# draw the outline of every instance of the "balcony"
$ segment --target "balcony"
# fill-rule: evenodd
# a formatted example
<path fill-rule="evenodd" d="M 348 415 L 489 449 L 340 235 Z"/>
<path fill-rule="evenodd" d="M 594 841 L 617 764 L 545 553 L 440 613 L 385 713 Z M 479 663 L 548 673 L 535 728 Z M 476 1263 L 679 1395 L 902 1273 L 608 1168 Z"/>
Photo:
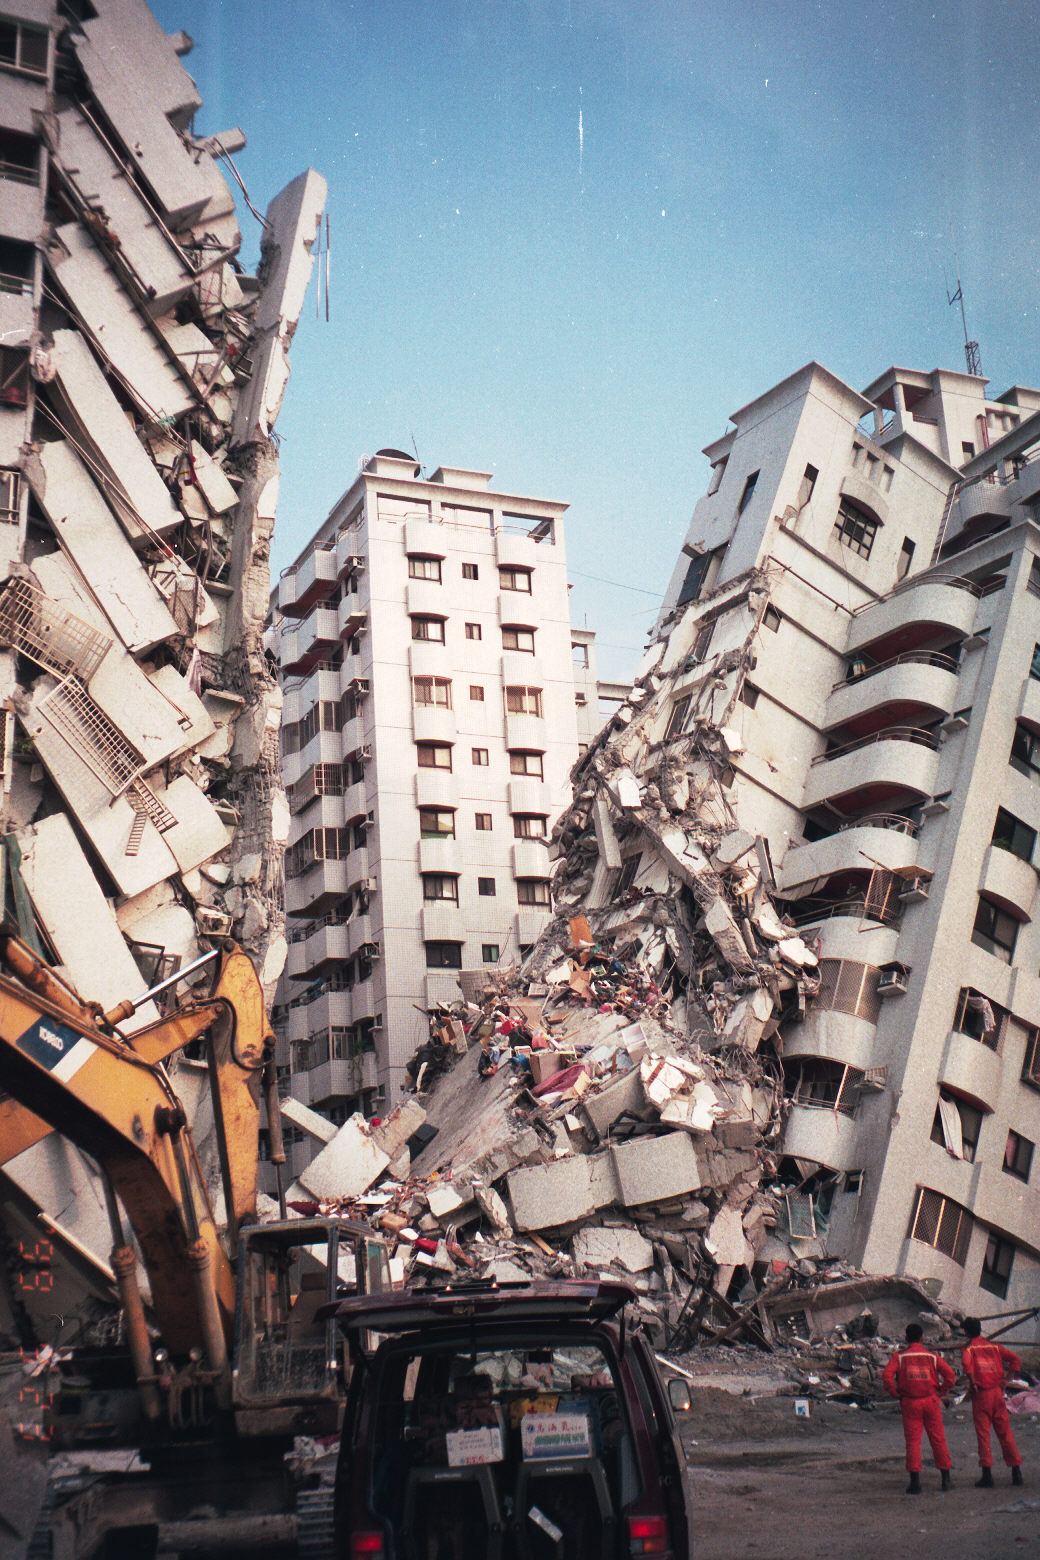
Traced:
<path fill-rule="evenodd" d="M 360 572 L 368 565 L 363 550 L 363 538 L 361 529 L 350 527 L 340 531 L 336 539 L 336 551 L 337 571 L 340 576 L 350 573 Z"/>
<path fill-rule="evenodd" d="M 347 858 L 348 876 L 348 886 L 351 891 L 367 886 L 372 872 L 369 854 L 367 848 L 352 850 Z"/>
<path fill-rule="evenodd" d="M 321 992 L 305 1005 L 308 1022 L 308 1035 L 331 1026 L 346 1027 L 353 1023 L 351 993 L 343 990 Z"/>
<path fill-rule="evenodd" d="M 985 477 L 961 489 L 957 495 L 954 517 L 957 532 L 979 528 L 983 523 L 1010 519 L 1012 507 L 1019 497 L 1014 484 L 1001 482 L 994 477 Z"/>
<path fill-rule="evenodd" d="M 365 628 L 368 618 L 367 611 L 357 595 L 350 594 L 344 597 L 338 605 L 337 614 L 340 638 L 349 640 Z"/>
<path fill-rule="evenodd" d="M 349 937 L 346 921 L 322 923 L 303 943 L 290 948 L 290 956 L 301 948 L 304 961 L 303 968 L 315 972 L 320 972 L 323 968 L 345 960 L 349 957 Z"/>
<path fill-rule="evenodd" d="M 459 782 L 451 771 L 438 768 L 417 768 L 415 775 L 415 797 L 417 806 L 426 806 L 457 807 L 459 799 Z"/>
<path fill-rule="evenodd" d="M 438 741 L 454 743 L 457 733 L 457 723 L 454 710 L 437 704 L 414 704 L 412 710 L 412 726 L 413 736 L 416 741 Z"/>
<path fill-rule="evenodd" d="M 794 846 L 788 850 L 777 875 L 779 893 L 784 897 L 798 887 L 805 887 L 840 872 L 861 869 L 865 860 L 893 870 L 916 865 L 918 854 L 918 827 L 902 816 L 893 814 L 872 814 L 854 821 L 822 839 Z"/>
<path fill-rule="evenodd" d="M 282 727 L 299 721 L 316 702 L 329 700 L 336 702 L 341 698 L 340 671 L 327 662 L 319 662 L 307 673 L 300 677 L 287 680 L 283 685 Z"/>
<path fill-rule="evenodd" d="M 404 520 L 404 551 L 409 554 L 446 559 L 448 551 L 444 527 L 425 518 L 414 517 Z"/>
<path fill-rule="evenodd" d="M 443 677 L 450 675 L 452 668 L 452 660 L 444 643 L 436 641 L 412 640 L 408 646 L 410 676 L 430 675 Z"/>
<path fill-rule="evenodd" d="M 1003 1063 L 999 1053 L 973 1037 L 956 1030 L 951 1030 L 948 1035 L 938 1075 L 938 1082 L 975 1101 L 988 1112 L 994 1109 L 998 1097 Z"/>
<path fill-rule="evenodd" d="M 317 862 L 299 877 L 287 878 L 285 886 L 286 910 L 288 915 L 315 918 L 329 910 L 348 893 L 348 863 L 344 860 L 325 860 Z"/>
<path fill-rule="evenodd" d="M 287 784 L 297 784 L 302 777 L 317 764 L 336 764 L 342 759 L 342 741 L 340 733 L 330 730 L 316 732 L 297 754 L 288 755 L 288 758 L 298 764 L 295 777 L 291 778 L 287 773 L 285 779 Z"/>
<path fill-rule="evenodd" d="M 406 591 L 406 612 L 411 615 L 446 618 L 451 604 L 449 594 L 444 584 L 428 580 L 408 579 Z"/>
<path fill-rule="evenodd" d="M 532 777 L 511 777 L 508 786 L 508 808 L 510 813 L 550 814 L 553 810 L 550 798 L 550 788 L 545 782 Z"/>
<path fill-rule="evenodd" d="M 867 1019 L 831 1008 L 823 1009 L 811 1004 L 802 1022 L 787 1024 L 784 1029 L 783 1050 L 785 1061 L 804 1056 L 817 1058 L 853 1067 L 865 1073 L 873 1067 L 877 1043 L 876 1025 Z"/>
<path fill-rule="evenodd" d="M 810 927 L 820 938 L 819 958 L 848 959 L 879 968 L 894 960 L 899 937 L 898 921 L 891 917 L 887 924 L 872 913 L 868 915 L 865 900 L 855 899 L 797 914 L 794 919 L 800 933 L 806 936 Z"/>
<path fill-rule="evenodd" d="M 367 816 L 367 795 L 366 784 L 363 780 L 349 785 L 345 790 L 342 800 L 343 804 L 343 823 L 350 825 L 359 822 Z"/>
<path fill-rule="evenodd" d="M 937 765 L 938 737 L 920 728 L 896 726 L 855 740 L 814 759 L 805 785 L 802 806 L 807 811 L 826 802 L 840 804 L 843 812 L 861 814 L 870 809 L 884 810 L 886 804 L 902 798 L 922 799 L 934 794 Z"/>
<path fill-rule="evenodd" d="M 978 1165 L 978 1177 L 973 1200 L 973 1212 L 978 1219 L 994 1228 L 1004 1231 L 1016 1242 L 1035 1251 L 1037 1242 L 1037 1231 L 1040 1227 L 1040 1187 L 1026 1184 L 1016 1177 L 1006 1173 L 995 1163 L 983 1162 Z"/>
<path fill-rule="evenodd" d="M 907 724 L 949 714 L 957 702 L 958 664 L 951 656 L 926 651 L 911 651 L 859 672 L 856 676 L 836 685 L 826 703 L 825 728 L 848 727 L 853 734 L 860 735 L 884 726 Z"/>
<path fill-rule="evenodd" d="M 438 837 L 436 838 L 420 838 L 418 845 L 418 871 L 423 872 L 439 872 L 458 873 L 462 866 L 462 855 L 458 841 L 452 837 Z"/>
<path fill-rule="evenodd" d="M 1012 852 L 992 844 L 985 857 L 980 888 L 986 895 L 1019 921 L 1030 920 L 1037 887 L 1037 872 L 1035 867 Z"/>
<path fill-rule="evenodd" d="M 278 646 L 278 657 L 284 675 L 291 676 L 307 673 L 319 660 L 326 659 L 340 638 L 337 608 L 318 607 L 297 627 L 283 627 Z"/>
<path fill-rule="evenodd" d="M 371 945 L 375 940 L 372 918 L 368 913 L 352 916 L 347 924 L 348 952 L 348 957 L 352 958 L 360 954 L 362 949 L 367 945 Z"/>
<path fill-rule="evenodd" d="M 282 573 L 278 587 L 278 607 L 284 615 L 295 617 L 304 617 L 315 604 L 335 586 L 339 573 L 334 546 L 329 546 L 315 550 L 297 565 Z"/>
<path fill-rule="evenodd" d="M 1029 675 L 1024 681 L 1017 711 L 1018 717 L 1034 734 L 1040 735 L 1040 679 Z"/>
<path fill-rule="evenodd" d="M 515 933 L 518 946 L 525 946 L 535 943 L 551 914 L 550 907 L 521 906 L 518 910 L 515 919 Z"/>
<path fill-rule="evenodd" d="M 512 849 L 512 869 L 514 877 L 522 878 L 527 877 L 544 878 L 549 876 L 548 840 L 531 840 L 515 840 Z"/>
<path fill-rule="evenodd" d="M 528 535 L 499 527 L 495 534 L 496 565 L 502 567 L 518 567 L 534 569 L 541 563 L 554 560 L 551 552 L 547 555 L 546 548 L 552 548 L 554 542 L 548 536 L 539 542 Z M 532 531 L 540 525 L 539 518 L 533 516 L 530 520 Z"/>
<path fill-rule="evenodd" d="M 544 753 L 548 743 L 548 735 L 547 724 L 544 718 L 529 714 L 507 713 L 505 717 L 505 745 L 510 749 L 535 751 Z"/>
<path fill-rule="evenodd" d="M 862 609 L 852 618 L 845 653 L 869 650 L 875 659 L 886 660 L 926 644 L 940 634 L 951 634 L 966 638 L 972 632 L 980 589 L 975 583 L 955 576 L 931 576 L 918 582 L 898 587 L 884 600 Z"/>
<path fill-rule="evenodd" d="M 517 685 L 529 685 L 544 687 L 547 679 L 543 663 L 534 655 L 519 651 L 504 651 L 501 657 L 501 674 L 504 686 Z M 535 637 L 536 646 L 538 642 L 538 631 Z"/>
<path fill-rule="evenodd" d="M 300 804 L 293 799 L 293 814 L 288 844 L 293 844 L 312 829 L 320 827 L 339 828 L 344 824 L 343 796 L 329 795 L 316 796 L 312 791 L 310 796 Z"/>
<path fill-rule="evenodd" d="M 350 1097 L 359 1093 L 362 1087 L 361 1076 L 361 1056 L 331 1060 L 309 1070 L 305 1073 L 310 1102 L 324 1101 L 339 1097 Z"/>
<path fill-rule="evenodd" d="M 791 1109 L 784 1130 L 782 1151 L 784 1155 L 817 1163 L 838 1172 L 856 1168 L 860 1162 L 857 1158 L 857 1123 L 850 1115 L 836 1111 L 833 1105 L 794 1104 Z"/>
<path fill-rule="evenodd" d="M 421 936 L 426 941 L 464 941 L 466 933 L 465 919 L 459 906 L 449 900 L 439 902 L 423 902 L 421 910 Z"/>

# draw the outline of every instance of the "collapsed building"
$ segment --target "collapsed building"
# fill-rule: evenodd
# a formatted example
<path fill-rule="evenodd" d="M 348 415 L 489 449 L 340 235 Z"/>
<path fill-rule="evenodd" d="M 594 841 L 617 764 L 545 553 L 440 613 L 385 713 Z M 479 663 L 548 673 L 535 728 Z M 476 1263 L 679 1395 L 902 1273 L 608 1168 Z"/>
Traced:
<path fill-rule="evenodd" d="M 240 264 L 241 233 L 230 186 L 241 131 L 200 138 L 191 132 L 200 97 L 179 59 L 192 48 L 187 35 L 166 36 L 142 0 L 96 0 L 78 5 L 22 0 L 0 27 L 0 186 L 0 656 L 4 898 L 7 915 L 86 997 L 109 1007 L 191 962 L 206 939 L 232 935 L 253 955 L 271 994 L 286 955 L 279 848 L 288 828 L 277 753 L 281 695 L 262 645 L 279 469 L 273 428 L 288 377 L 287 351 L 303 300 L 326 185 L 310 170 L 293 181 L 259 217 L 261 263 L 254 277 Z M 107 1250 L 107 1218 L 72 1151 L 51 1138 L 4 1168 L 83 1240 Z M 128 1030 L 157 1016 L 151 1001 L 140 1008 Z"/>

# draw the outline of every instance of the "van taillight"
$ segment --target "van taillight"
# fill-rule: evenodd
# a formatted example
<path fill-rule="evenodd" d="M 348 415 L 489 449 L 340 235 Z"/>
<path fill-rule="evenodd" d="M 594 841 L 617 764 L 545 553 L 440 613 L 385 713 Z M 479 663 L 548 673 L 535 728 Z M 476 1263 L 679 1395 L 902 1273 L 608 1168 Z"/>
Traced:
<path fill-rule="evenodd" d="M 382 1531 L 355 1531 L 350 1537 L 350 1556 L 365 1556 L 372 1560 L 380 1560 L 384 1553 L 384 1536 Z"/>
<path fill-rule="evenodd" d="M 629 1549 L 632 1556 L 653 1555 L 665 1555 L 668 1550 L 668 1535 L 666 1519 L 662 1516 L 628 1516 Z"/>

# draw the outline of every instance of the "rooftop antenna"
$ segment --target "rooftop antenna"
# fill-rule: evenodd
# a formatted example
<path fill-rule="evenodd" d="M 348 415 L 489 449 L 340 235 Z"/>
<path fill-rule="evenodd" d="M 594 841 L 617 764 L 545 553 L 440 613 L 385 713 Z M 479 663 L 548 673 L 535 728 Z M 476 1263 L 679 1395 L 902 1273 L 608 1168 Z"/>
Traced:
<path fill-rule="evenodd" d="M 944 270 L 948 305 L 952 307 L 955 303 L 959 303 L 964 337 L 964 350 L 968 375 L 981 377 L 981 361 L 979 345 L 977 341 L 969 339 L 962 285 L 958 275 L 956 289 L 951 295 Z"/>

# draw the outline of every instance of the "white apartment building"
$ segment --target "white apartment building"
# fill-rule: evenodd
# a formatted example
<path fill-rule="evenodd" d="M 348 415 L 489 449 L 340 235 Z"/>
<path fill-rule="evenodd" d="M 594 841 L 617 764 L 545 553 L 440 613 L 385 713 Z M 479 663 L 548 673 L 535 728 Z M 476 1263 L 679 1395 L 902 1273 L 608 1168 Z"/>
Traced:
<path fill-rule="evenodd" d="M 670 685 L 655 732 L 659 752 L 728 706 L 728 795 L 740 825 L 768 840 L 780 900 L 820 956 L 820 996 L 784 1013 L 778 1050 L 790 1107 L 782 1148 L 795 1248 L 842 1256 L 872 1272 L 907 1274 L 934 1284 L 950 1302 L 985 1315 L 1034 1304 L 1040 1260 L 1040 980 L 1040 903 L 1037 893 L 1040 798 L 1040 393 L 1018 387 L 991 399 L 984 380 L 961 373 L 889 370 L 861 394 L 812 363 L 732 415 L 730 431 L 705 451 L 713 469 L 707 495 L 698 502 L 647 660 Z"/>
<path fill-rule="evenodd" d="M 562 520 L 565 504 L 491 492 L 488 474 L 442 467 L 424 480 L 414 459 L 388 450 L 362 463 L 359 476 L 279 583 L 272 604 L 276 630 L 271 638 L 284 678 L 283 772 L 292 811 L 285 888 L 290 947 L 275 1023 L 287 1042 L 293 1095 L 337 1122 L 358 1108 L 368 1115 L 391 1106 L 402 1088 L 405 1065 L 428 1034 L 427 1010 L 459 998 L 459 976 L 492 972 L 516 962 L 536 938 L 549 913 L 548 833 L 569 795 L 568 775 L 579 745 Z M 595 700 L 595 685 L 578 684 L 579 695 Z"/>

